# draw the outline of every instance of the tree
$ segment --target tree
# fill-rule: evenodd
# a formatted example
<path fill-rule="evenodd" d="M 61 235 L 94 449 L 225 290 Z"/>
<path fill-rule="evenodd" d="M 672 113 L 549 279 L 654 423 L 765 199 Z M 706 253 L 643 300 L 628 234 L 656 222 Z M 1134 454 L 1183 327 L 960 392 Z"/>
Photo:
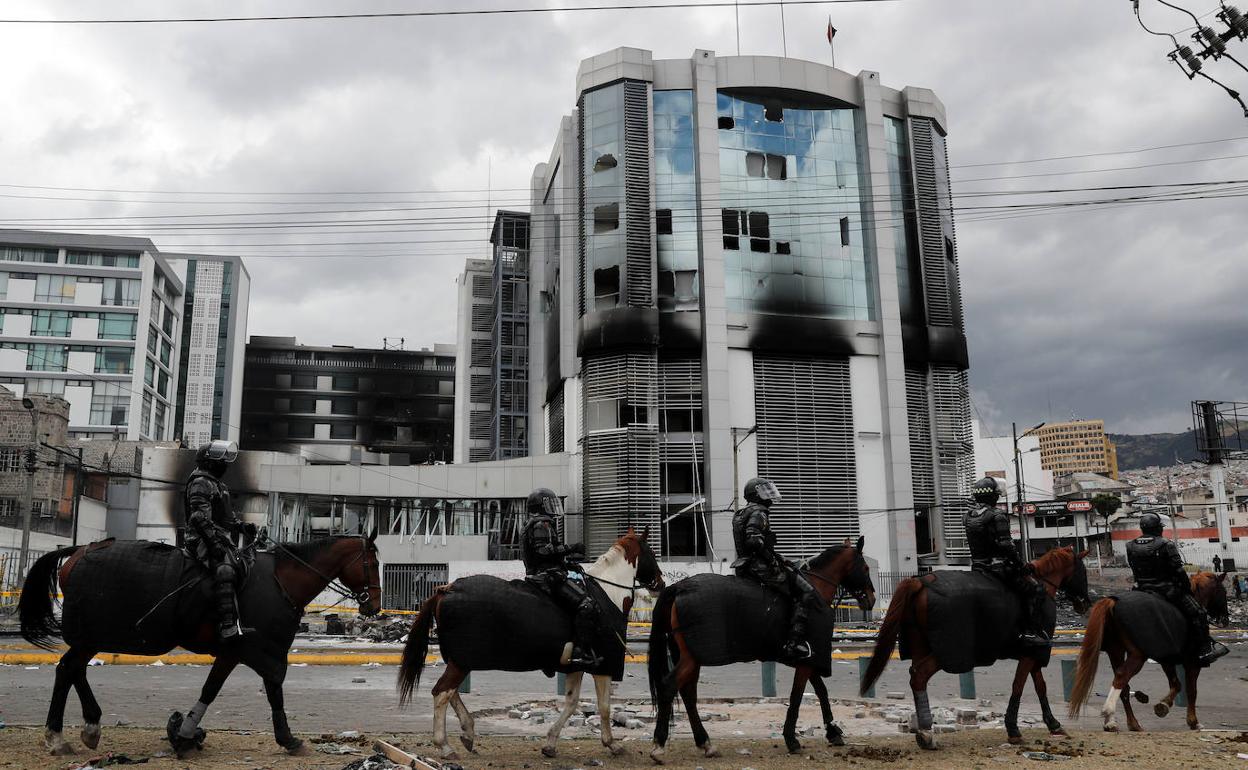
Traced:
<path fill-rule="evenodd" d="M 1114 495 L 1103 493 L 1099 493 L 1092 498 L 1092 505 L 1094 510 L 1108 521 L 1108 518 L 1114 514 L 1121 507 L 1122 503 L 1120 498 Z"/>

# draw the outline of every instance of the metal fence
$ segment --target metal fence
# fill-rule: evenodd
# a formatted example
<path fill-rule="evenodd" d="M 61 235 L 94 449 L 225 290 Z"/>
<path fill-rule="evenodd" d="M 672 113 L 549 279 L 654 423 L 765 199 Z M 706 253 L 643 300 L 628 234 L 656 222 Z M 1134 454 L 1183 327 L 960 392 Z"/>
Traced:
<path fill-rule="evenodd" d="M 873 611 L 867 612 L 858 608 L 852 598 L 845 597 L 836 609 L 836 622 L 843 623 L 866 622 L 881 617 L 886 611 L 897 585 L 903 580 L 910 577 L 915 577 L 917 573 L 905 572 L 878 572 L 871 575 L 876 594 L 876 603 Z"/>
<path fill-rule="evenodd" d="M 448 582 L 448 564 L 392 564 L 383 566 L 383 606 L 388 609 L 407 610 L 418 610 L 423 602 L 432 596 L 435 588 Z"/>
<path fill-rule="evenodd" d="M 16 592 L 20 590 L 23 576 L 19 573 L 20 559 L 20 548 L 12 547 L 0 547 L 0 608 L 16 604 L 17 598 Z M 27 568 L 48 551 L 41 549 L 32 548 L 29 552 Z"/>

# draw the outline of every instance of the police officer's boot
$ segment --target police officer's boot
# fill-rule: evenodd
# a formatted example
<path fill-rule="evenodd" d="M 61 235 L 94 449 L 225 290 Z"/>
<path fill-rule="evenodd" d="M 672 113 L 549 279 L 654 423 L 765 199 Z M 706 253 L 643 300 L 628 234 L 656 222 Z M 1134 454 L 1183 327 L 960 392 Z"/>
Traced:
<path fill-rule="evenodd" d="M 1219 658 L 1229 653 L 1229 648 L 1220 643 L 1214 642 L 1209 633 L 1207 625 L 1202 622 L 1192 629 L 1198 633 L 1196 649 L 1198 662 L 1203 667 L 1207 667 Z"/>
<path fill-rule="evenodd" d="M 788 660 L 795 661 L 805 660 L 813 654 L 807 638 L 807 620 L 808 614 L 803 602 L 799 601 L 794 604 L 791 619 L 788 639 L 783 648 L 783 653 Z"/>
<path fill-rule="evenodd" d="M 223 564 L 218 567 L 214 586 L 218 623 L 218 640 L 224 644 L 233 644 L 254 633 L 254 629 L 240 626 L 234 587 L 235 572 L 229 565 Z"/>
<path fill-rule="evenodd" d="M 569 665 L 576 667 L 594 668 L 600 665 L 602 661 L 592 650 L 592 642 L 596 629 L 596 608 L 591 599 L 586 598 L 578 605 L 574 622 L 574 638 Z"/>
<path fill-rule="evenodd" d="M 1036 588 L 1028 596 L 1024 608 L 1027 613 L 1023 620 L 1023 630 L 1019 637 L 1019 641 L 1022 646 L 1030 648 L 1047 648 L 1051 646 L 1051 638 L 1044 627 L 1043 612 L 1044 592 Z"/>

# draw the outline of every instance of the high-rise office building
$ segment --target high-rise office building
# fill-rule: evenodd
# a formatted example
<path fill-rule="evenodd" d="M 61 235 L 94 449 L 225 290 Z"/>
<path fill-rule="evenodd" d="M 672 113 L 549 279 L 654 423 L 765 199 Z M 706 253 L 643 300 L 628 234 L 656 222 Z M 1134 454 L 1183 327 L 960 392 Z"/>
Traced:
<path fill-rule="evenodd" d="M 1103 420 L 1074 420 L 1066 422 L 1046 423 L 1031 432 L 1039 438 L 1041 466 L 1055 475 L 1088 472 L 1106 475 L 1113 479 L 1118 479 L 1118 469 L 1116 447 L 1105 434 Z"/>
<path fill-rule="evenodd" d="M 165 253 L 171 265 L 186 277 L 182 312 L 181 349 L 174 435 L 189 447 L 197 447 L 214 439 L 238 440 L 240 435 L 243 371 L 251 277 L 239 257 Z"/>
<path fill-rule="evenodd" d="M 492 426 L 492 398 L 495 390 L 492 373 L 494 308 L 493 265 L 491 260 L 471 258 L 465 261 L 464 272 L 456 279 L 458 294 L 458 312 L 455 374 L 454 437 L 453 459 L 455 463 L 488 461 L 493 453 Z"/>
<path fill-rule="evenodd" d="M 178 383 L 183 283 L 164 257 L 147 238 L 8 230 L 0 230 L 0 381 L 18 395 L 33 392 L 62 396 L 70 405 L 68 435 L 83 438 L 118 435 L 129 440 L 171 440 L 174 436 L 174 412 Z"/>
<path fill-rule="evenodd" d="M 812 62 L 766 57 L 724 57 L 699 49 L 688 59 L 654 60 L 648 51 L 622 48 L 585 60 L 577 75 L 575 110 L 563 119 L 549 159 L 536 168 L 531 185 L 529 443 L 532 450 L 579 454 L 582 513 L 568 524 L 582 529 L 590 553 L 605 549 L 626 524 L 651 524 L 651 540 L 673 559 L 731 555 L 730 512 L 747 478 L 772 478 L 782 492 L 771 519 L 783 553 L 802 557 L 859 534 L 883 571 L 913 572 L 920 563 L 964 562 L 968 553 L 961 523 L 972 472 L 966 347 L 949 192 L 945 108 L 930 90 L 887 88 L 874 71 L 852 74 Z"/>

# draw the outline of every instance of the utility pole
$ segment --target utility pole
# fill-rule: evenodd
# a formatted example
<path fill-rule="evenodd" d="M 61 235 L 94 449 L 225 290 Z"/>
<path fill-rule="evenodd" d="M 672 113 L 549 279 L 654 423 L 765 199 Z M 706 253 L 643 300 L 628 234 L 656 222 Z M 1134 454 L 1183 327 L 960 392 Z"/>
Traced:
<path fill-rule="evenodd" d="M 31 414 L 30 445 L 27 451 L 26 471 L 28 475 L 24 501 L 23 523 L 21 547 L 19 561 L 18 580 L 24 585 L 28 561 L 34 499 L 35 473 L 38 466 L 31 460 L 37 453 L 38 410 L 32 398 L 26 397 L 21 400 L 23 405 Z"/>
<path fill-rule="evenodd" d="M 1226 490 L 1225 467 L 1223 459 L 1225 449 L 1216 402 L 1204 401 L 1197 403 L 1204 429 L 1206 459 L 1208 464 L 1209 476 L 1215 507 L 1215 518 L 1218 531 L 1219 549 L 1222 553 L 1222 559 L 1233 558 L 1230 553 L 1231 534 L 1228 511 L 1229 507 Z"/>

